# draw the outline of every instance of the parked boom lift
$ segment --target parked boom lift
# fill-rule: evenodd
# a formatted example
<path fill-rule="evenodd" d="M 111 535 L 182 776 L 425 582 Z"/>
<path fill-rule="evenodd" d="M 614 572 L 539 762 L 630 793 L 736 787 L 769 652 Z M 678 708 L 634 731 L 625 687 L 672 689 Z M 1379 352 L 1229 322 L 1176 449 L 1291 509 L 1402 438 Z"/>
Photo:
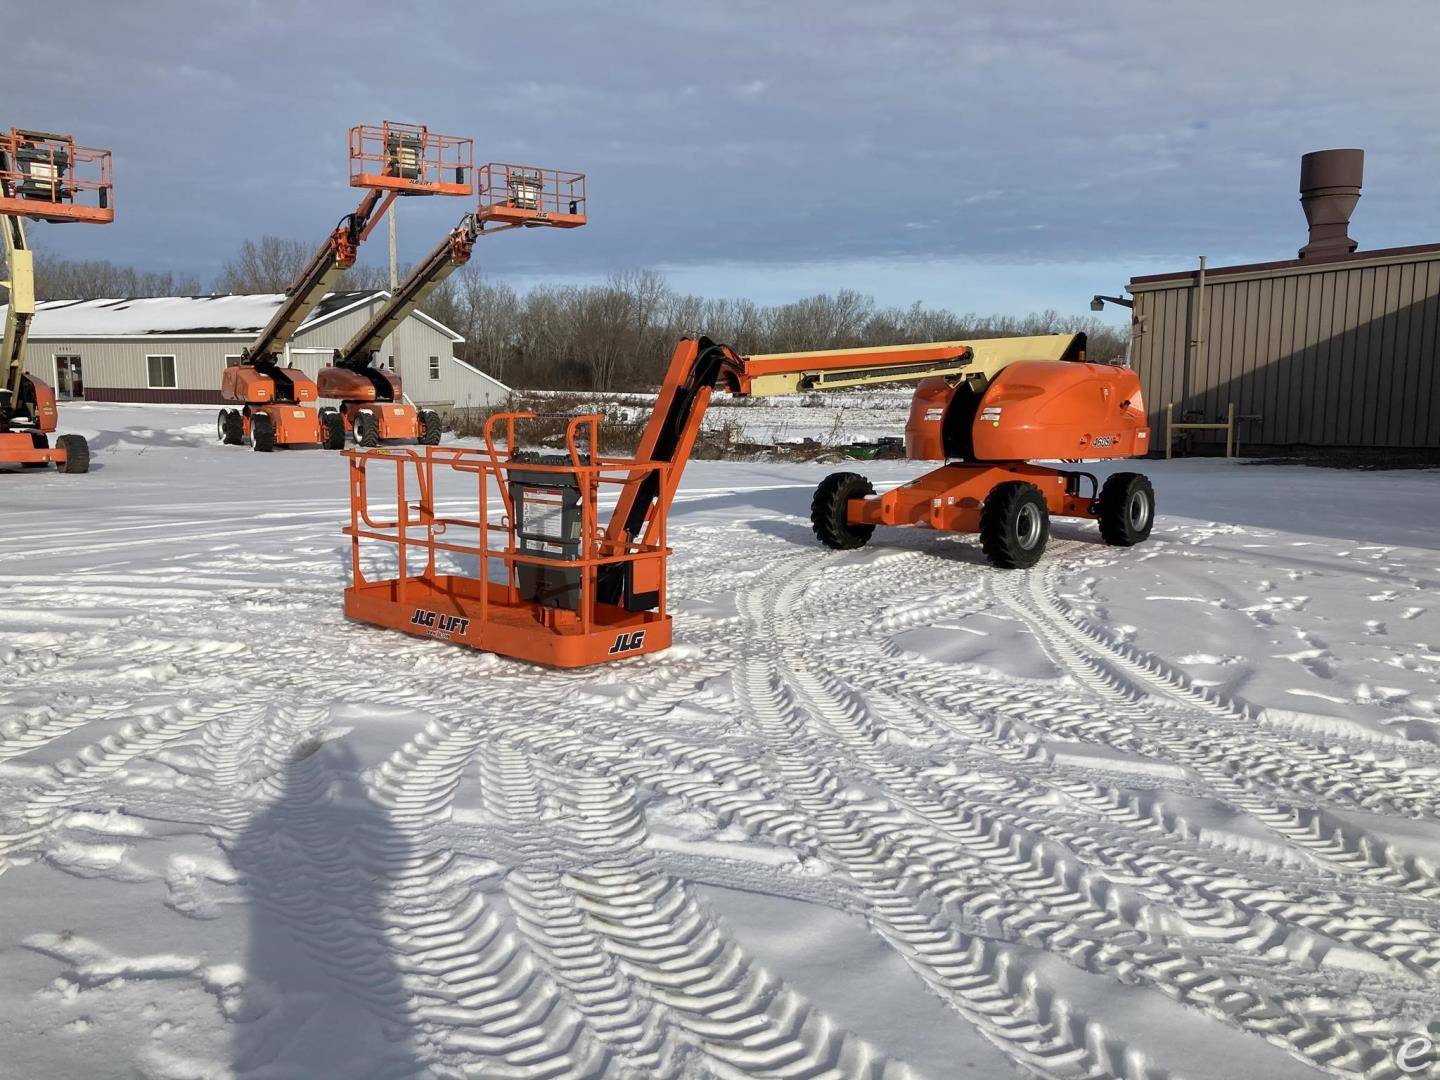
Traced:
<path fill-rule="evenodd" d="M 224 444 L 239 445 L 248 437 L 254 450 L 267 453 L 277 446 L 322 445 L 331 449 L 343 448 L 345 425 L 333 409 L 323 414 L 304 405 L 317 401 L 317 384 L 301 369 L 282 364 L 285 347 L 343 272 L 354 264 L 360 244 L 368 237 L 398 195 L 468 195 L 472 192 L 473 150 L 472 140 L 434 134 L 422 126 L 387 122 L 379 126 L 358 126 L 350 132 L 350 186 L 368 189 L 355 210 L 340 220 L 293 282 L 269 323 L 222 377 L 221 395 L 224 400 L 241 403 L 240 409 L 222 408 L 217 419 L 217 437 Z"/>
<path fill-rule="evenodd" d="M 1083 333 L 743 357 L 705 338 L 682 340 L 633 457 L 617 458 L 598 454 L 598 416 L 574 416 L 567 426 L 564 455 L 520 450 L 515 430 L 535 414 L 500 414 L 487 421 L 484 449 L 350 451 L 352 582 L 344 597 L 348 617 L 537 662 L 572 668 L 667 648 L 672 637 L 665 588 L 667 515 L 714 390 L 750 397 L 906 381 L 917 382 L 906 432 L 907 457 L 946 464 L 881 496 L 856 473 L 835 473 L 819 484 L 811 504 L 812 525 L 819 541 L 834 549 L 856 548 L 869 541 L 876 525 L 918 525 L 941 531 L 979 532 L 985 553 L 998 568 L 1034 566 L 1047 544 L 1050 515 L 1096 519 L 1105 542 L 1124 547 L 1146 539 L 1154 522 L 1154 489 L 1140 473 L 1115 473 L 1102 486 L 1092 473 L 1032 464 L 1033 460 L 1109 459 L 1146 453 L 1149 435 L 1138 376 L 1127 368 L 1085 362 Z M 436 480 L 473 477 L 478 510 L 471 518 L 436 515 Z M 394 468 L 395 517 L 379 520 L 371 513 L 367 469 L 383 460 Z M 366 579 L 360 558 L 363 540 L 395 546 L 399 567 L 394 578 Z M 608 484 L 619 493 L 607 523 L 599 521 L 600 492 Z M 442 572 L 442 560 L 478 559 L 478 573 Z M 487 513 L 493 492 L 504 509 L 499 517 Z"/>
<path fill-rule="evenodd" d="M 89 447 L 82 435 L 62 434 L 51 448 L 48 437 L 58 426 L 54 391 L 46 382 L 24 371 L 26 345 L 36 309 L 32 250 L 28 248 L 23 221 L 28 218 L 54 222 L 107 223 L 113 221 L 113 182 L 110 151 L 77 146 L 71 136 L 13 128 L 0 135 L 0 223 L 8 280 L 0 282 L 8 291 L 3 339 L 0 349 L 0 462 L 38 468 L 51 463 L 62 473 L 86 473 L 89 467 Z"/>
<path fill-rule="evenodd" d="M 573 228 L 585 225 L 584 174 L 490 162 L 481 169 L 479 204 L 404 279 L 385 303 L 319 373 L 317 381 L 320 398 L 340 401 L 339 409 L 323 407 L 320 411 L 321 422 L 333 431 L 337 412 L 344 431 L 352 431 L 356 445 L 371 447 L 383 441 L 410 440 L 429 446 L 440 443 L 441 417 L 431 410 L 418 410 L 403 398 L 401 378 L 394 372 L 382 369 L 375 361 L 384 342 L 456 270 L 468 262 L 479 237 L 516 228 L 552 227 Z"/>

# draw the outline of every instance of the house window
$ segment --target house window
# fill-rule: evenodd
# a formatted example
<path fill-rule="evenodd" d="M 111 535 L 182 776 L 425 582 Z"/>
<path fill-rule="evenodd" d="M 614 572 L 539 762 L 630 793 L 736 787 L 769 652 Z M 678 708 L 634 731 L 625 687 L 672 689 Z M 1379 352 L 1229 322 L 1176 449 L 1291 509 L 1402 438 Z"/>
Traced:
<path fill-rule="evenodd" d="M 177 387 L 176 369 L 176 358 L 172 355 L 148 355 L 146 359 L 147 363 L 148 387 L 152 389 Z"/>
<path fill-rule="evenodd" d="M 440 380 L 440 358 L 437 356 L 429 356 L 429 378 L 432 380 Z"/>

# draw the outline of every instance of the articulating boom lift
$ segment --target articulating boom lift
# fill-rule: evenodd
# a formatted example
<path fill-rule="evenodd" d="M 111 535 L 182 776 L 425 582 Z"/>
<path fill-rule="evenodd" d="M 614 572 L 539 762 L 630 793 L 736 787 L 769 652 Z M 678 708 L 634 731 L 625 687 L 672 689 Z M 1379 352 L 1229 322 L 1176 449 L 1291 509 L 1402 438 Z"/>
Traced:
<path fill-rule="evenodd" d="M 1097 519 L 1105 542 L 1124 547 L 1146 539 L 1154 520 L 1154 489 L 1139 473 L 1113 474 L 1102 487 L 1093 474 L 1032 464 L 1035 459 L 1103 459 L 1143 455 L 1149 444 L 1139 379 L 1130 369 L 1084 362 L 1085 335 L 1074 334 L 743 357 L 705 338 L 682 340 L 633 458 L 607 458 L 598 454 L 598 416 L 573 417 L 567 429 L 565 455 L 518 450 L 515 427 L 535 414 L 501 414 L 487 422 L 484 449 L 351 451 L 352 586 L 346 590 L 345 611 L 352 618 L 542 663 L 573 667 L 665 649 L 672 638 L 665 589 L 667 515 L 713 391 L 755 396 L 910 381 L 918 383 L 906 429 L 907 457 L 946 464 L 883 495 L 854 473 L 834 473 L 820 484 L 811 503 L 812 525 L 821 543 L 836 549 L 860 547 L 879 525 L 916 525 L 943 531 L 979 532 L 986 555 L 1001 569 L 1034 566 L 1045 549 L 1051 515 Z M 436 516 L 436 478 L 473 477 L 478 508 L 475 518 Z M 367 466 L 388 459 L 395 470 L 395 517 L 379 521 L 371 514 Z M 398 548 L 397 577 L 369 581 L 363 573 L 360 544 L 369 539 Z M 479 574 L 441 573 L 440 562 L 458 556 L 479 561 Z M 608 484 L 619 490 L 607 524 L 599 521 L 599 491 Z M 497 521 L 486 512 L 493 492 L 505 510 Z"/>
<path fill-rule="evenodd" d="M 341 401 L 338 410 L 328 407 L 320 409 L 321 422 L 332 431 L 337 412 L 344 429 L 352 432 L 357 445 L 371 447 L 383 441 L 407 440 L 435 446 L 441 439 L 441 419 L 435 411 L 418 411 L 403 399 L 400 377 L 377 366 L 376 359 L 382 344 L 454 271 L 468 262 L 479 237 L 515 228 L 553 227 L 572 228 L 584 225 L 584 174 L 492 163 L 482 167 L 480 199 L 477 210 L 469 213 L 411 272 L 361 330 L 343 348 L 336 350 L 332 365 L 321 370 L 317 380 L 320 398 Z M 500 223 L 487 231 L 486 225 Z"/>
<path fill-rule="evenodd" d="M 467 195 L 471 194 L 472 140 L 433 134 L 421 126 L 387 122 L 379 127 L 359 126 L 350 131 L 351 187 L 369 188 L 355 210 L 340 221 L 291 285 L 271 320 L 242 355 L 238 364 L 226 368 L 222 378 L 221 397 L 242 404 L 240 409 L 222 409 L 217 419 L 217 436 L 221 442 L 237 446 L 248 436 L 255 451 L 269 452 L 276 446 L 317 445 L 339 450 L 344 444 L 344 423 L 332 409 L 324 414 L 303 406 L 317 399 L 317 385 L 302 369 L 281 364 L 287 344 L 346 269 L 354 264 L 360 244 L 369 236 L 397 195 Z"/>
<path fill-rule="evenodd" d="M 56 222 L 108 223 L 113 220 L 111 159 L 108 151 L 76 146 L 73 137 L 13 128 L 7 133 L 0 133 L 0 230 L 9 279 L 0 283 L 8 292 L 0 367 L 0 463 L 18 463 L 28 468 L 54 464 L 61 473 L 85 473 L 89 467 L 89 447 L 82 435 L 60 435 L 51 449 L 48 437 L 58 426 L 54 392 L 48 384 L 24 371 L 26 343 L 36 310 L 32 251 L 27 246 L 23 220 L 27 218 Z"/>

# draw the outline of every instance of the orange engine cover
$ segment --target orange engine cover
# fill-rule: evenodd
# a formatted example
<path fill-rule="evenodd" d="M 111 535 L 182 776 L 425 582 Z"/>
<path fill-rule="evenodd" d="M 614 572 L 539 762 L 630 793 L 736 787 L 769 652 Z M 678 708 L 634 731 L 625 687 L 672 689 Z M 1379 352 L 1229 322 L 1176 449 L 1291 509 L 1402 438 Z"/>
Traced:
<path fill-rule="evenodd" d="M 250 365 L 241 364 L 227 367 L 222 376 L 221 396 L 224 400 L 256 404 L 311 402 L 317 400 L 316 384 L 304 371 L 293 367 L 278 367 L 264 371 Z"/>
<path fill-rule="evenodd" d="M 1040 459 L 1090 459 L 1131 457 L 1149 452 L 1149 433 L 1138 374 L 1128 368 L 1080 362 L 1020 361 L 1005 367 L 989 386 L 979 404 L 972 431 L 974 455 L 976 461 L 1030 461 Z"/>
<path fill-rule="evenodd" d="M 335 366 L 328 366 L 321 369 L 318 376 L 319 395 L 327 399 L 337 399 L 355 402 L 396 401 L 401 399 L 401 383 L 399 377 L 375 368 L 370 369 L 370 374 Z M 378 385 L 389 385 L 389 398 L 378 391 Z"/>

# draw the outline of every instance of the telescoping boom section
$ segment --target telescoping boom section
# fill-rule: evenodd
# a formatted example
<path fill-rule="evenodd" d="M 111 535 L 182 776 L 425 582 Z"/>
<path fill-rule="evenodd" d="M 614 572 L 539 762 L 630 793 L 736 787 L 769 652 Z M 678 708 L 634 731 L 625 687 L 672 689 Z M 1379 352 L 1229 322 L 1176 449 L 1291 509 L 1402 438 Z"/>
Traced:
<path fill-rule="evenodd" d="M 277 446 L 320 445 L 337 449 L 343 446 L 344 428 L 338 416 L 323 416 L 309 405 L 318 399 L 316 383 L 304 371 L 281 363 L 286 346 L 347 269 L 354 265 L 360 245 L 371 233 L 398 195 L 469 195 L 473 192 L 471 140 L 433 134 L 422 126 L 387 123 L 378 127 L 359 126 L 350 132 L 351 185 L 367 189 L 356 208 L 330 232 L 288 288 L 271 319 L 241 355 L 239 363 L 225 368 L 220 393 L 224 400 L 239 403 L 241 408 L 221 409 L 217 421 L 217 437 L 225 444 L 239 445 L 248 439 L 253 449 L 266 453 Z"/>
<path fill-rule="evenodd" d="M 49 437 L 58 426 L 55 392 L 46 382 L 24 371 L 26 347 L 36 309 L 33 254 L 27 243 L 24 219 L 58 222 L 109 223 L 114 216 L 111 156 L 108 151 L 78 146 L 71 136 L 14 128 L 0 134 L 0 245 L 9 277 L 0 284 L 7 291 L 3 341 L 0 352 L 0 463 L 37 468 L 53 464 L 60 473 L 87 473 L 90 453 L 85 438 L 74 434 L 59 435 L 52 448 Z"/>
<path fill-rule="evenodd" d="M 1084 362 L 1085 335 L 1067 334 L 746 357 L 705 338 L 682 340 L 633 457 L 601 456 L 597 416 L 570 420 L 564 455 L 526 450 L 516 441 L 533 414 L 492 417 L 483 449 L 350 451 L 353 581 L 346 593 L 346 613 L 352 618 L 524 659 L 562 666 L 580 666 L 657 651 L 671 642 L 665 580 L 668 512 L 714 391 L 753 396 L 911 381 L 918 383 L 906 432 L 907 456 L 946 464 L 882 496 L 857 474 L 836 473 L 817 488 L 810 510 L 817 538 L 832 549 L 859 547 L 880 524 L 980 532 L 986 552 L 998 567 L 1031 566 L 1043 550 L 1050 514 L 1097 519 L 1105 541 L 1124 546 L 1145 539 L 1153 517 L 1153 490 L 1138 474 L 1115 474 L 1101 489 L 1093 474 L 1030 464 L 1034 458 L 1077 459 L 1122 457 L 1145 452 L 1148 434 L 1138 381 L 1128 369 Z M 450 496 L 469 484 L 478 510 L 468 519 L 438 515 L 437 492 L 448 482 Z M 363 548 L 372 543 L 393 547 L 398 568 L 395 577 L 367 577 Z M 602 512 L 607 485 L 616 495 L 607 520 Z M 379 515 L 374 508 L 393 499 L 393 511 Z M 372 485 L 371 469 L 385 476 Z"/>

